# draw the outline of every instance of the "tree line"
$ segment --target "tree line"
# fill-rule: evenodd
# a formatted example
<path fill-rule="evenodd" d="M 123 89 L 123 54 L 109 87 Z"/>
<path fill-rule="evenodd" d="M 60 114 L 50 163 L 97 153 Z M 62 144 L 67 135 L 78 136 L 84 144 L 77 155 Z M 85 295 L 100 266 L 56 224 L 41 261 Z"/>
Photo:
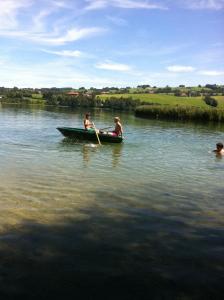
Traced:
<path fill-rule="evenodd" d="M 34 94 L 44 95 L 43 94 L 53 93 L 54 95 L 65 94 L 71 91 L 77 92 L 81 94 L 91 94 L 95 95 L 106 94 L 138 94 L 143 93 L 168 94 L 172 94 L 176 96 L 185 96 L 189 97 L 198 96 L 204 96 L 208 95 L 212 96 L 217 95 L 224 95 L 224 85 L 210 84 L 194 86 L 190 86 L 180 85 L 177 87 L 172 87 L 168 86 L 162 87 L 151 86 L 147 84 L 143 84 L 136 87 L 129 87 L 131 86 L 123 87 L 110 87 L 96 88 L 92 87 L 88 89 L 84 87 L 82 87 L 75 89 L 71 87 L 65 87 L 59 88 L 55 87 L 49 88 L 27 88 L 19 89 L 18 87 L 8 88 L 4 87 L 0 87 L 0 96 L 4 96 L 8 98 L 15 98 L 30 97 Z"/>
<path fill-rule="evenodd" d="M 66 94 L 54 94 L 50 92 L 48 92 L 43 94 L 43 97 L 48 105 L 67 106 L 74 108 L 77 107 L 95 107 L 115 109 L 122 110 L 133 110 L 139 105 L 142 103 L 140 100 L 134 99 L 131 97 L 108 97 L 106 101 L 102 99 L 95 94 L 84 94 L 84 93 L 74 97 Z"/>

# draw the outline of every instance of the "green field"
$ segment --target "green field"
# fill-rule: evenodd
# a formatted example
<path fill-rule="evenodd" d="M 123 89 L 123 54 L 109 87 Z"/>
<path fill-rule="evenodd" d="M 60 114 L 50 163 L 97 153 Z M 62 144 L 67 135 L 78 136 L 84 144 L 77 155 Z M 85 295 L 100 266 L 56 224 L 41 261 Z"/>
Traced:
<path fill-rule="evenodd" d="M 207 108 L 211 107 L 209 106 L 204 102 L 202 97 L 178 97 L 173 95 L 159 94 L 108 94 L 106 95 L 100 95 L 99 98 L 106 101 L 107 98 L 113 97 L 122 98 L 120 97 L 127 98 L 131 97 L 134 99 L 139 99 L 140 101 L 149 103 L 164 105 L 169 105 L 176 106 L 174 105 L 186 106 L 190 106 L 202 108 Z M 218 108 L 224 109 L 224 96 L 214 96 L 214 97 L 218 102 Z"/>
<path fill-rule="evenodd" d="M 43 97 L 43 95 L 41 94 L 32 94 L 32 98 L 35 99 L 42 99 Z"/>

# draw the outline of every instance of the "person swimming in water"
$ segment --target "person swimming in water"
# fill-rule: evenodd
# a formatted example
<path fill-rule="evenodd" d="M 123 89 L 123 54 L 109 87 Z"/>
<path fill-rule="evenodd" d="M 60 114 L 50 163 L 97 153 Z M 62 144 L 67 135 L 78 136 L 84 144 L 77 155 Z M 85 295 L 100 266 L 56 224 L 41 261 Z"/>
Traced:
<path fill-rule="evenodd" d="M 218 155 L 224 155 L 224 148 L 223 143 L 220 142 L 216 144 L 216 149 L 212 151 L 214 152 Z"/>

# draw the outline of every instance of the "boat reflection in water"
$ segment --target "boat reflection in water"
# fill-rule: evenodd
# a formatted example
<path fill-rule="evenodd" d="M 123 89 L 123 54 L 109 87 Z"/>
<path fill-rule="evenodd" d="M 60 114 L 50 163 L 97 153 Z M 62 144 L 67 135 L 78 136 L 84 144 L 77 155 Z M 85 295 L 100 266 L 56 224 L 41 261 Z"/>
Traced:
<path fill-rule="evenodd" d="M 122 155 L 122 152 L 123 144 L 117 144 L 119 145 L 115 145 L 111 148 L 113 148 L 112 153 L 112 166 L 115 167 L 117 166 L 119 162 Z"/>
<path fill-rule="evenodd" d="M 83 162 L 86 167 L 90 162 L 92 157 L 93 158 L 99 151 L 104 151 L 108 152 L 108 160 L 111 155 L 111 163 L 114 168 L 119 164 L 122 153 L 123 144 L 110 145 L 104 146 L 100 146 L 96 144 L 84 144 L 82 148 L 83 158 Z"/>
<path fill-rule="evenodd" d="M 122 155 L 122 151 L 124 144 L 122 143 L 118 144 L 114 144 L 100 145 L 96 143 L 87 143 L 83 141 L 68 138 L 64 138 L 59 144 L 63 151 L 70 152 L 82 153 L 83 161 L 84 166 L 86 167 L 90 164 L 91 160 L 96 162 L 102 164 L 102 159 L 104 164 L 105 163 L 105 159 L 104 157 L 106 156 L 108 161 L 109 161 L 111 156 L 111 164 L 115 169 L 119 163 Z M 97 160 L 95 160 L 97 154 Z M 103 153 L 105 155 L 100 155 Z"/>
<path fill-rule="evenodd" d="M 96 148 L 100 147 L 96 144 L 84 144 L 82 148 L 81 148 L 83 156 L 83 161 L 85 168 L 88 165 L 91 159 L 91 155 L 92 157 L 98 149 Z"/>

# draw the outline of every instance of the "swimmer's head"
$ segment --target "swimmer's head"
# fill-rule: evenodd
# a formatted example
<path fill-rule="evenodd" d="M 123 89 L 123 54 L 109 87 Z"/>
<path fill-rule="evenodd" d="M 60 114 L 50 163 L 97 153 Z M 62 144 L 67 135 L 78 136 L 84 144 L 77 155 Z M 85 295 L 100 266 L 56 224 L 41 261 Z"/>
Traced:
<path fill-rule="evenodd" d="M 217 150 L 221 151 L 222 150 L 224 146 L 223 147 L 223 143 L 220 142 L 216 144 L 216 146 Z"/>

